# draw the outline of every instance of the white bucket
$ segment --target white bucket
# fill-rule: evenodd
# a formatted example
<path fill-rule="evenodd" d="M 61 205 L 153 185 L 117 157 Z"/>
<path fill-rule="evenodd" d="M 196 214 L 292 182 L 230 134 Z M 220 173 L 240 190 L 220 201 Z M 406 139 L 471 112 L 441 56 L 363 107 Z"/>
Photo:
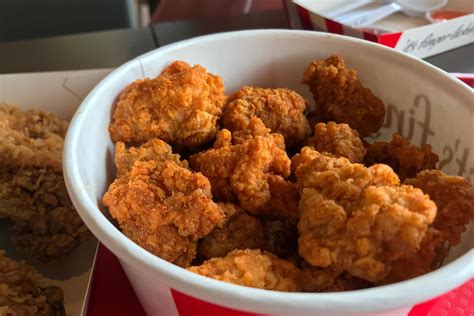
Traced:
<path fill-rule="evenodd" d="M 401 314 L 412 306 L 442 294 L 462 284 L 474 276 L 473 228 L 465 233 L 462 244 L 452 250 L 445 266 L 431 273 L 400 283 L 362 290 L 338 293 L 283 293 L 239 286 L 200 276 L 167 262 L 143 249 L 129 239 L 110 221 L 101 199 L 114 177 L 113 158 L 113 145 L 108 132 L 113 106 L 123 88 L 136 79 L 157 76 L 164 67 L 176 60 L 183 60 L 191 64 L 202 64 L 209 72 L 221 75 L 228 94 L 245 85 L 268 87 L 288 87 L 312 99 L 300 82 L 304 70 L 311 60 L 325 58 L 332 54 L 340 54 L 349 66 L 356 69 L 363 83 L 384 101 L 392 115 L 390 122 L 381 131 L 379 139 L 389 140 L 393 131 L 412 138 L 412 142 L 419 145 L 425 137 L 439 155 L 446 172 L 474 177 L 473 115 L 474 111 L 472 90 L 446 73 L 418 59 L 388 48 L 362 40 L 324 33 L 283 30 L 253 30 L 218 34 L 196 38 L 160 48 L 127 63 L 110 74 L 85 99 L 73 118 L 66 139 L 64 153 L 64 169 L 67 187 L 74 204 L 84 221 L 97 238 L 119 258 L 144 308 L 149 315 L 177 315 L 170 293 L 173 289 L 204 301 L 240 311 L 274 315 L 336 315 Z"/>

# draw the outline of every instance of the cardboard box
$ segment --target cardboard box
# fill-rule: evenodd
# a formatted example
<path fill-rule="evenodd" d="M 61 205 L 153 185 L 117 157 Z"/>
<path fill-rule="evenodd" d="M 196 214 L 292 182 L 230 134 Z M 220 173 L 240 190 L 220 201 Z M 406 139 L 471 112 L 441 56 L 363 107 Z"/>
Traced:
<path fill-rule="evenodd" d="M 56 112 L 61 118 L 70 120 L 82 100 L 97 83 L 111 71 L 107 69 L 100 69 L 98 70 L 33 73 L 0 75 L 0 102 L 18 105 L 21 109 L 34 108 L 44 111 Z M 55 285 L 62 287 L 64 291 L 65 307 L 68 316 L 80 316 L 89 282 L 91 268 L 97 248 L 97 241 L 93 238 L 83 243 L 80 247 L 70 254 L 54 262 L 44 264 L 36 262 L 19 252 L 10 241 L 9 224 L 8 220 L 0 220 L 0 249 L 5 250 L 8 256 L 17 260 L 24 260 L 33 266 Z"/>
<path fill-rule="evenodd" d="M 288 8 L 290 23 L 293 28 L 300 28 L 310 30 L 318 30 L 361 38 L 382 44 L 421 58 L 432 56 L 467 44 L 474 43 L 474 6 L 472 0 L 450 0 L 443 10 L 452 10 L 471 13 L 466 15 L 443 22 L 431 24 L 427 19 L 410 17 L 402 13 L 397 13 L 369 26 L 373 29 L 386 29 L 387 33 L 379 34 L 368 29 L 356 29 L 338 22 L 327 17 L 331 11 L 336 9 L 348 1 L 288 0 L 286 4 Z"/>

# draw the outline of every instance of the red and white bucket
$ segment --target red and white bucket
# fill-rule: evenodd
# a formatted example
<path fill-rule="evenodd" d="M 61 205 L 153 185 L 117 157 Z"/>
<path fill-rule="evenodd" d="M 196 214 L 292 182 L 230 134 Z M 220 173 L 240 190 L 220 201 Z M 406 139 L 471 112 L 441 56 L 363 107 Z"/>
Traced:
<path fill-rule="evenodd" d="M 379 139 L 388 139 L 394 131 L 406 136 L 408 127 L 413 127 L 410 140 L 418 146 L 426 136 L 426 127 L 430 130 L 427 140 L 442 157 L 446 173 L 474 177 L 474 162 L 472 90 L 447 73 L 423 61 L 383 46 L 353 38 L 324 33 L 284 30 L 253 30 L 218 34 L 196 38 L 163 47 L 130 61 L 114 71 L 98 84 L 83 102 L 71 122 L 65 143 L 63 165 L 66 182 L 72 201 L 84 221 L 97 238 L 118 258 L 144 310 L 150 315 L 175 315 L 181 312 L 180 305 L 195 309 L 197 316 L 200 306 L 221 306 L 228 315 L 256 314 L 283 315 L 405 315 L 417 304 L 430 300 L 459 286 L 474 277 L 473 263 L 474 255 L 473 244 L 474 230 L 472 226 L 463 235 L 462 243 L 451 250 L 447 263 L 438 270 L 404 282 L 363 290 L 338 293 L 290 293 L 270 291 L 239 286 L 200 276 L 167 262 L 143 249 L 129 239 L 109 220 L 108 213 L 100 201 L 113 177 L 113 145 L 108 132 L 111 114 L 118 95 L 133 80 L 157 76 L 163 68 L 175 60 L 183 60 L 191 64 L 201 64 L 211 72 L 222 76 L 228 94 L 245 85 L 268 87 L 285 87 L 295 90 L 310 99 L 309 93 L 300 83 L 302 73 L 311 60 L 324 58 L 335 53 L 341 55 L 350 67 L 357 69 L 361 81 L 384 101 L 389 110 L 397 112 L 381 131 Z M 462 157 L 464 168 L 458 167 Z"/>

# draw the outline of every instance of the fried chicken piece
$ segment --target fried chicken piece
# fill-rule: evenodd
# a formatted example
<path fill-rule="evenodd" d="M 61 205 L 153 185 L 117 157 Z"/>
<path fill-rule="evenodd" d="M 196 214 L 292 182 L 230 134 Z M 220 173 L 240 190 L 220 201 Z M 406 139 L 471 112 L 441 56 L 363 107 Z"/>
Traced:
<path fill-rule="evenodd" d="M 295 154 L 291 159 L 291 173 L 294 174 L 298 168 L 300 166 L 318 157 L 320 157 L 321 153 L 315 150 L 314 147 L 312 147 L 306 146 L 302 148 L 300 153 Z M 324 153 L 325 155 L 329 156 L 332 154 L 326 153 Z"/>
<path fill-rule="evenodd" d="M 0 178 L 0 217 L 7 217 L 13 221 L 12 232 L 14 244 L 24 251 L 42 262 L 46 262 L 69 253 L 78 247 L 81 241 L 89 236 L 88 231 L 73 207 L 66 190 L 62 173 L 45 168 L 24 168 L 7 172 L 2 170 Z"/>
<path fill-rule="evenodd" d="M 125 143 L 121 142 L 117 142 L 115 145 L 115 157 L 114 159 L 117 170 L 117 177 L 119 177 L 130 170 L 133 165 L 136 161 L 150 161 L 148 160 L 163 161 L 170 160 L 175 162 L 184 168 L 189 168 L 188 162 L 185 160 L 181 160 L 179 154 L 173 154 L 172 149 L 167 143 L 159 139 L 153 139 L 137 147 L 126 147 Z"/>
<path fill-rule="evenodd" d="M 88 236 L 88 231 L 73 207 L 66 190 L 61 167 L 63 139 L 68 124 L 53 114 L 38 112 L 31 110 L 23 112 L 16 108 L 5 105 L 0 105 L 0 136 L 2 140 L 0 148 L 0 218 L 7 217 L 13 222 L 12 231 L 13 242 L 23 251 L 37 259 L 44 262 L 51 260 L 66 254 L 77 248 L 81 240 Z"/>
<path fill-rule="evenodd" d="M 151 160 L 135 162 L 130 171 L 117 179 L 112 183 L 103 198 L 104 205 L 108 207 L 111 215 L 117 220 L 122 230 L 128 237 L 147 250 L 168 261 L 184 267 L 188 266 L 194 258 L 196 253 L 197 240 L 207 235 L 217 226 L 221 225 L 224 221 L 225 216 L 222 208 L 212 201 L 211 188 L 208 179 L 199 173 L 195 173 L 179 165 L 173 161 L 156 162 Z"/>
<path fill-rule="evenodd" d="M 300 284 L 303 291 L 308 292 L 334 292 L 349 291 L 372 287 L 371 283 L 362 279 L 354 277 L 346 272 L 335 270 L 328 268 L 323 268 L 313 267 L 309 265 L 305 265 L 301 270 L 300 279 Z"/>
<path fill-rule="evenodd" d="M 377 165 L 367 168 L 360 164 L 354 164 L 343 158 L 333 158 L 321 155 L 299 167 L 296 172 L 301 197 L 299 207 L 300 211 L 299 232 L 299 253 L 310 264 L 317 267 L 327 267 L 344 270 L 356 277 L 375 282 L 385 278 L 390 271 L 392 262 L 410 255 L 417 251 L 424 236 L 436 213 L 436 205 L 420 190 L 406 185 L 398 186 L 398 178 L 388 166 Z"/>
<path fill-rule="evenodd" d="M 188 270 L 201 275 L 222 281 L 250 287 L 279 291 L 296 292 L 301 289 L 298 283 L 299 271 L 291 262 L 280 259 L 272 254 L 264 251 L 246 249 L 248 250 L 235 250 L 231 252 L 224 258 L 215 258 L 208 260 L 199 266 L 191 266 Z"/>
<path fill-rule="evenodd" d="M 468 224 L 474 220 L 474 189 L 467 179 L 457 176 L 450 176 L 439 170 L 426 170 L 420 172 L 415 179 L 406 179 L 405 184 L 414 186 L 420 189 L 426 194 L 436 203 L 438 210 L 436 217 L 433 223 L 433 227 L 441 232 L 443 239 L 448 241 L 452 245 L 456 245 L 460 243 L 461 239 L 461 234 L 465 231 Z"/>
<path fill-rule="evenodd" d="M 62 289 L 55 286 L 48 286 L 42 276 L 32 267 L 23 262 L 18 262 L 8 258 L 4 251 L 0 251 L 0 311 L 1 315 L 30 315 L 61 316 L 65 314 Z"/>
<path fill-rule="evenodd" d="M 398 134 L 393 134 L 391 142 L 375 142 L 367 146 L 367 153 L 365 157 L 365 164 L 369 166 L 376 163 L 383 163 L 389 165 L 398 175 L 402 181 L 408 178 L 412 178 L 416 177 L 417 173 L 423 170 L 436 169 L 436 165 L 439 160 L 438 155 L 432 152 L 432 148 L 429 144 L 421 146 L 421 148 L 411 144 L 409 141 Z"/>
<path fill-rule="evenodd" d="M 439 267 L 448 254 L 448 247 L 447 247 L 440 231 L 432 227 L 429 227 L 420 245 L 420 249 L 416 252 L 406 257 L 399 259 L 392 263 L 392 268 L 388 276 L 376 283 L 376 285 L 380 285 L 389 284 L 413 278 L 429 272 Z"/>
<path fill-rule="evenodd" d="M 17 131 L 29 138 L 34 139 L 44 139 L 54 134 L 64 138 L 66 134 L 68 126 L 67 122 L 61 119 L 54 113 L 43 112 L 32 109 L 25 110 L 23 111 L 16 107 L 4 103 L 0 103 L 0 121 L 7 124 L 10 129 Z"/>
<path fill-rule="evenodd" d="M 223 257 L 234 249 L 264 249 L 266 242 L 264 231 L 262 225 L 258 219 L 251 215 L 240 209 L 240 210 L 227 221 L 225 225 L 220 228 L 216 227 L 210 234 L 203 238 L 198 247 L 198 254 L 206 258 Z"/>
<path fill-rule="evenodd" d="M 383 123 L 385 114 L 385 107 L 382 101 L 373 94 L 370 89 L 364 87 L 358 78 L 355 70 L 347 68 L 342 57 L 333 55 L 325 60 L 321 60 L 313 61 L 307 68 L 302 79 L 302 83 L 308 86 L 313 95 L 318 114 L 322 116 L 325 121 L 334 121 L 338 123 L 346 123 L 352 128 L 358 131 L 361 136 L 365 137 L 377 132 L 381 127 Z"/>
<path fill-rule="evenodd" d="M 346 124 L 338 124 L 334 122 L 330 122 L 328 123 L 317 123 L 315 127 L 315 135 L 307 140 L 307 145 L 314 147 L 318 152 L 326 152 L 338 157 L 344 157 L 354 163 L 362 163 L 366 152 L 366 150 L 361 140 L 357 131 L 352 129 Z"/>
<path fill-rule="evenodd" d="M 149 79 L 137 80 L 131 84 L 122 92 L 113 115 L 113 120 L 109 127 L 110 134 L 113 140 L 128 143 L 142 143 L 155 138 L 159 138 L 174 146 L 181 148 L 194 149 L 213 140 L 217 131 L 217 120 L 221 113 L 225 101 L 224 88 L 221 77 L 207 73 L 205 68 L 199 65 L 191 66 L 181 61 L 177 61 L 165 68 L 159 77 Z"/>
<path fill-rule="evenodd" d="M 58 171 L 62 171 L 62 161 L 61 163 L 63 140 L 68 126 L 67 122 L 60 119 L 53 113 L 46 113 L 33 110 L 22 111 L 16 107 L 0 103 L 0 140 L 1 138 L 0 163 L 3 169 L 10 168 L 8 169 L 23 167 L 47 167 Z"/>
<path fill-rule="evenodd" d="M 245 86 L 241 89 L 229 97 L 227 105 L 225 106 L 222 118 L 223 127 L 233 132 L 246 129 L 252 117 L 253 118 L 259 118 L 273 133 L 279 133 L 284 137 L 286 146 L 289 147 L 302 143 L 311 132 L 310 126 L 304 114 L 307 107 L 307 101 L 297 93 L 291 90 L 281 88 L 277 89 L 269 89 Z"/>
<path fill-rule="evenodd" d="M 268 181 L 270 193 L 270 199 L 266 206 L 262 208 L 260 214 L 271 218 L 293 220 L 299 219 L 299 212 L 298 208 L 299 198 L 299 194 L 296 188 L 296 184 L 285 180 L 283 177 L 274 175 L 268 175 Z"/>
<path fill-rule="evenodd" d="M 474 191 L 468 180 L 458 176 L 450 176 L 438 170 L 424 170 L 419 173 L 416 179 L 406 179 L 405 183 L 421 189 L 424 193 L 428 194 L 432 200 L 436 203 L 438 210 L 432 226 L 424 238 L 419 251 L 406 259 L 400 260 L 396 262 L 390 274 L 382 283 L 386 284 L 411 278 L 424 274 L 438 268 L 447 256 L 451 245 L 455 246 L 461 242 L 461 235 L 466 229 L 467 225 L 474 220 Z"/>
<path fill-rule="evenodd" d="M 284 149 L 284 142 L 281 134 L 270 134 L 266 128 L 266 135 L 260 134 L 260 130 L 254 129 L 259 132 L 255 136 L 246 132 L 242 134 L 237 134 L 235 138 L 226 130 L 220 130 L 216 141 L 217 147 L 191 156 L 190 163 L 193 168 L 201 172 L 208 178 L 212 185 L 213 194 L 219 201 L 238 201 L 242 208 L 254 214 L 258 214 L 269 209 L 272 198 L 272 189 L 279 192 L 281 187 L 287 185 L 281 183 L 290 173 L 290 161 Z M 259 124 L 257 120 L 252 119 L 250 129 L 252 124 Z M 277 212 L 287 212 L 287 210 L 273 210 Z M 276 184 L 270 189 L 270 182 Z M 281 179 L 275 179 L 275 177 L 280 175 Z M 283 203 L 275 203 L 275 205 L 283 205 Z"/>

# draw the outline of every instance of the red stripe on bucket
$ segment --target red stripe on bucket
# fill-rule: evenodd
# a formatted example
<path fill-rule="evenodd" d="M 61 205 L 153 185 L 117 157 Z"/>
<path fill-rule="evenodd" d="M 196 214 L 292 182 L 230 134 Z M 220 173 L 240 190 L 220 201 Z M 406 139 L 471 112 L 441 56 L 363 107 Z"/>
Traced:
<path fill-rule="evenodd" d="M 299 6 L 297 6 L 297 11 L 300 18 L 303 29 L 308 30 L 313 30 L 312 24 L 310 19 L 309 12 L 305 9 Z"/>
<path fill-rule="evenodd" d="M 141 316 L 145 314 L 118 260 L 108 249 L 101 245 L 97 253 L 91 284 L 90 298 L 88 302 L 88 316 L 117 315 L 132 315 Z M 474 315 L 474 278 L 468 282 L 443 296 L 415 306 L 409 311 L 408 316 L 423 316 L 430 315 L 434 316 L 443 315 Z M 180 316 L 198 315 L 221 316 L 259 316 L 257 314 L 239 311 L 208 303 L 171 289 L 172 296 Z"/>
<path fill-rule="evenodd" d="M 326 27 L 328 32 L 339 34 L 343 34 L 343 25 L 335 21 L 329 19 L 325 19 L 325 21 Z"/>
<path fill-rule="evenodd" d="M 90 286 L 90 293 L 87 312 L 84 315 L 95 316 L 103 315 L 126 316 L 130 315 L 139 316 L 144 316 L 146 315 L 125 273 L 116 256 L 107 249 L 106 247 L 99 243 L 98 249 L 95 260 L 94 269 L 92 272 L 92 278 Z"/>

